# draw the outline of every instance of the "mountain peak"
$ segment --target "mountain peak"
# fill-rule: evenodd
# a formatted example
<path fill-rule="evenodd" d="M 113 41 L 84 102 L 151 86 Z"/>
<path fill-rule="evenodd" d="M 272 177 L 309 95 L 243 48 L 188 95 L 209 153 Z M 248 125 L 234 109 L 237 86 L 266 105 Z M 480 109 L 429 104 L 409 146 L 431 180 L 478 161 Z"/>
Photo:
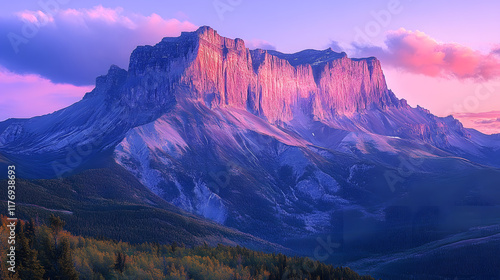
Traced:
<path fill-rule="evenodd" d="M 194 35 L 200 39 L 203 39 L 211 42 L 214 40 L 220 40 L 221 36 L 217 33 L 217 31 L 212 28 L 208 26 L 200 26 L 196 31 L 192 32 L 191 31 L 191 35 Z"/>
<path fill-rule="evenodd" d="M 292 54 L 287 54 L 272 50 L 250 50 L 246 48 L 243 39 L 232 39 L 221 36 L 209 26 L 203 26 L 192 32 L 183 32 L 180 37 L 166 38 L 154 46 L 141 46 L 136 48 L 131 55 L 128 72 L 115 66 L 111 67 L 108 74 L 97 79 L 97 87 L 106 90 L 113 88 L 112 97 L 122 96 L 126 103 L 145 108 L 151 104 L 158 106 L 166 106 L 174 96 L 176 100 L 187 98 L 200 100 L 209 106 L 230 106 L 247 110 L 271 122 L 286 122 L 295 118 L 297 113 L 313 117 L 320 120 L 329 120 L 338 115 L 350 114 L 373 108 L 383 108 L 400 105 L 398 99 L 388 90 L 380 63 L 376 58 L 350 59 L 345 52 L 337 53 L 330 48 L 323 50 L 308 49 Z M 131 89 L 120 93 L 119 86 L 128 76 Z"/>
<path fill-rule="evenodd" d="M 200 34 L 217 34 L 217 31 L 210 27 L 211 26 L 200 26 L 195 32 L 195 33 Z"/>
<path fill-rule="evenodd" d="M 360 59 L 349 59 L 345 52 L 337 53 L 331 49 L 319 50 L 306 50 L 292 54 L 287 54 L 270 50 L 250 50 L 246 48 L 243 40 L 226 38 L 220 35 L 213 29 L 206 25 L 193 32 L 185 32 L 175 38 L 165 38 L 155 46 L 140 46 L 132 53 L 129 70 L 132 74 L 142 76 L 148 73 L 157 77 L 160 72 L 169 84 L 165 87 L 176 91 L 174 87 L 183 88 L 182 93 L 174 92 L 176 98 L 193 98 L 201 100 L 210 106 L 230 106 L 246 109 L 272 122 L 288 121 L 294 118 L 294 113 L 299 111 L 320 119 L 330 119 L 337 114 L 347 114 L 375 107 L 382 108 L 393 105 L 397 106 L 399 101 L 388 90 L 379 61 L 374 58 Z"/>

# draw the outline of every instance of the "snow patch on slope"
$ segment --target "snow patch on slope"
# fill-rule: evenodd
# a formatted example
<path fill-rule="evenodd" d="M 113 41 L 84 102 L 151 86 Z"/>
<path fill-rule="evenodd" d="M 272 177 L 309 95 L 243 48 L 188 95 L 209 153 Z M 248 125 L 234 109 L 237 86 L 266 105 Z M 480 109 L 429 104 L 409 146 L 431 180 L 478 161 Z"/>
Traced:
<path fill-rule="evenodd" d="M 224 223 L 228 215 L 227 210 L 221 198 L 217 194 L 213 192 L 207 187 L 205 183 L 201 182 L 197 182 L 194 191 L 196 198 L 197 203 L 194 207 L 196 212 L 197 213 L 207 218 L 222 224 Z"/>

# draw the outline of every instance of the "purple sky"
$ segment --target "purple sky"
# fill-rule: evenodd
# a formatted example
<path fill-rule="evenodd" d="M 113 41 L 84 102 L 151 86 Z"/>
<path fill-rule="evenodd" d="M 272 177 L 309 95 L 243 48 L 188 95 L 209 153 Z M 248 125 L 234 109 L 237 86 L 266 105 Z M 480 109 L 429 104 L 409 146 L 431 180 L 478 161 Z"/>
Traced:
<path fill-rule="evenodd" d="M 129 53 L 138 45 L 154 44 L 166 36 L 177 36 L 182 31 L 191 31 L 202 25 L 210 25 L 223 36 L 244 39 L 248 47 L 275 49 L 284 52 L 293 52 L 308 48 L 323 49 L 330 47 L 347 52 L 351 57 L 364 56 L 376 56 L 381 60 L 389 87 L 401 98 L 406 98 L 412 106 L 420 105 L 441 116 L 453 113 L 471 117 L 475 113 L 500 110 L 500 45 L 498 12 L 500 8 L 499 1 L 482 1 L 480 5 L 465 1 L 422 1 L 400 0 L 368 1 L 252 1 L 248 0 L 166 1 L 102 1 L 38 0 L 3 2 L 0 16 L 0 106 L 5 109 L 0 112 L 0 121 L 12 117 L 27 117 L 49 113 L 77 101 L 92 88 L 96 76 L 104 74 L 112 63 L 127 69 Z"/>

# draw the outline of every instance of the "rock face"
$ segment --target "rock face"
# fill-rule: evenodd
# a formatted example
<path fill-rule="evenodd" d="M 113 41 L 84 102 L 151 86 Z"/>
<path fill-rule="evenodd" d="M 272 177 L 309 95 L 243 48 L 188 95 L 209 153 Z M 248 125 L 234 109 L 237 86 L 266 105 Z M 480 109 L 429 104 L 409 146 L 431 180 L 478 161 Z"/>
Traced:
<path fill-rule="evenodd" d="M 123 85 L 117 102 L 139 114 L 146 113 L 162 115 L 143 125 L 137 125 L 128 131 L 122 141 L 114 147 L 113 158 L 157 195 L 181 208 L 226 225 L 275 241 L 338 230 L 338 213 L 343 209 L 365 209 L 392 198 L 385 176 L 386 166 L 402 171 L 400 164 L 408 158 L 428 158 L 426 163 L 408 167 L 412 174 L 420 172 L 453 172 L 457 166 L 468 165 L 457 158 L 448 167 L 440 163 L 440 156 L 482 154 L 480 145 L 470 141 L 470 135 L 459 122 L 451 117 L 439 118 L 422 108 L 412 108 L 403 100 L 399 100 L 388 88 L 379 62 L 376 58 L 354 59 L 328 49 L 323 51 L 307 50 L 293 54 L 262 50 L 248 50 L 242 40 L 224 38 L 208 27 L 202 27 L 194 33 L 183 33 L 179 38 L 166 38 L 156 45 L 139 47 L 132 53 L 127 79 Z M 378 218 L 379 213 L 368 213 Z"/>
<path fill-rule="evenodd" d="M 156 46 L 139 47 L 132 53 L 129 72 L 137 76 L 153 71 L 164 78 L 166 83 L 154 91 L 163 93 L 175 89 L 177 98 L 191 98 L 202 100 L 211 106 L 228 106 L 246 109 L 274 123 L 286 122 L 292 120 L 297 110 L 321 120 L 333 119 L 336 115 L 352 114 L 361 110 L 373 108 L 383 108 L 399 105 L 399 100 L 388 90 L 380 63 L 376 58 L 350 59 L 344 54 L 336 53 L 329 49 L 322 51 L 309 50 L 294 54 L 283 54 L 275 51 L 257 50 L 250 51 L 245 46 L 243 40 L 225 38 L 209 27 L 202 27 L 193 33 L 183 33 L 179 38 L 166 38 Z"/>
<path fill-rule="evenodd" d="M 53 173 L 52 162 L 58 164 L 63 157 L 65 169 L 75 171 L 75 166 L 84 166 L 87 157 L 86 153 L 72 160 L 73 151 L 89 149 L 93 156 L 111 150 L 119 143 L 130 129 L 152 122 L 177 106 L 200 102 L 210 110 L 229 108 L 243 110 L 271 125 L 290 128 L 307 140 L 296 140 L 287 136 L 280 138 L 283 143 L 308 142 L 321 144 L 311 137 L 311 122 L 319 122 L 331 129 L 353 132 L 366 132 L 412 140 L 417 139 L 444 149 L 474 150 L 474 154 L 482 154 L 475 142 L 469 141 L 470 136 L 460 123 L 453 119 L 434 117 L 426 109 L 409 107 L 404 100 L 399 100 L 387 87 L 380 63 L 376 58 L 352 59 L 347 57 L 345 53 L 337 53 L 329 49 L 321 51 L 306 50 L 293 54 L 285 54 L 275 51 L 259 50 L 248 50 L 241 39 L 229 39 L 218 35 L 216 31 L 208 27 L 202 27 L 194 32 L 186 32 L 175 38 L 165 38 L 154 46 L 142 46 L 135 49 L 131 55 L 129 69 L 125 70 L 112 65 L 107 74 L 96 79 L 96 87 L 79 102 L 51 114 L 30 119 L 10 120 L 0 123 L 0 153 L 8 158 L 17 158 L 30 155 L 30 159 L 21 161 L 29 169 L 38 170 L 29 177 L 52 177 L 62 172 Z M 39 164 L 48 160 L 50 164 Z"/>
<path fill-rule="evenodd" d="M 375 58 L 351 59 L 344 53 L 337 53 L 329 49 L 321 51 L 307 50 L 292 54 L 285 54 L 275 51 L 247 49 L 243 40 L 221 37 L 215 30 L 205 26 L 194 32 L 186 32 L 175 38 L 165 38 L 155 46 L 139 46 L 131 55 L 127 80 L 121 89 L 111 91 L 121 104 L 135 112 L 155 113 L 153 119 L 165 112 L 175 100 L 187 100 L 204 102 L 209 108 L 229 107 L 243 109 L 274 124 L 280 125 L 304 118 L 322 122 L 339 129 L 368 131 L 379 134 L 418 139 L 444 147 L 449 146 L 447 122 L 432 115 L 423 108 L 411 109 L 404 100 L 400 100 L 388 89 L 380 62 Z M 104 83 L 105 77 L 100 77 L 96 86 L 106 92 L 110 82 Z M 109 74 L 121 81 L 124 71 L 112 68 Z M 463 127 L 453 126 L 452 132 L 469 137 Z M 372 117 L 366 114 L 375 111 L 383 112 L 381 116 Z"/>

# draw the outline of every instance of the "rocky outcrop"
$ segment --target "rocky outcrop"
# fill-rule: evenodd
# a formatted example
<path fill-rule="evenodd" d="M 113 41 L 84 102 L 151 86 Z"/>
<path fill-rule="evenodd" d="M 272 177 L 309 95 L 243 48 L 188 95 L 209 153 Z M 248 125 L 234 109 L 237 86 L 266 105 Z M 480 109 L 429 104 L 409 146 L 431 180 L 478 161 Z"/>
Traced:
<path fill-rule="evenodd" d="M 149 72 L 149 77 L 158 77 L 150 82 L 163 88 L 153 90 L 159 94 L 168 94 L 172 92 L 178 98 L 192 98 L 202 100 L 211 106 L 229 106 L 246 109 L 274 123 L 288 121 L 294 118 L 294 112 L 299 110 L 320 120 L 330 119 L 339 114 L 344 115 L 375 107 L 382 108 L 399 105 L 399 100 L 388 90 L 380 63 L 376 58 L 350 59 L 343 53 L 337 53 L 329 49 L 322 51 L 309 50 L 294 54 L 283 54 L 275 51 L 257 50 L 248 50 L 241 39 L 229 39 L 221 36 L 214 30 L 208 27 L 201 27 L 194 33 L 183 33 L 179 38 L 165 38 L 157 45 L 136 48 L 131 57 L 129 73 L 139 78 Z M 139 100 L 148 100 L 153 96 L 141 96 Z"/>

